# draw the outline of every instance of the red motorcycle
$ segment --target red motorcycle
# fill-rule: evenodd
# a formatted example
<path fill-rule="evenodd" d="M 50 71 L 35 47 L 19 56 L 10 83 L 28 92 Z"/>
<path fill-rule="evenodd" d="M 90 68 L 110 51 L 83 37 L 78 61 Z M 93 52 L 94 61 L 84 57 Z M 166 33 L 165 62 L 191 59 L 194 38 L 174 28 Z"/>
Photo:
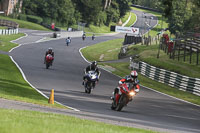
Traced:
<path fill-rule="evenodd" d="M 124 83 L 120 85 L 119 88 L 121 92 L 121 96 L 119 93 L 115 93 L 115 99 L 114 97 L 111 107 L 112 111 L 113 110 L 121 111 L 123 107 L 127 105 L 131 100 L 132 102 L 133 97 L 137 94 L 136 93 L 135 89 L 140 89 L 140 86 L 138 84 L 134 85 L 134 87 L 130 89 L 129 88 L 127 84 L 125 83 Z"/>
<path fill-rule="evenodd" d="M 49 53 L 46 57 L 46 61 L 45 59 L 46 63 L 45 61 L 46 66 L 46 70 L 47 69 L 51 66 L 54 59 L 54 57 L 50 54 Z"/>

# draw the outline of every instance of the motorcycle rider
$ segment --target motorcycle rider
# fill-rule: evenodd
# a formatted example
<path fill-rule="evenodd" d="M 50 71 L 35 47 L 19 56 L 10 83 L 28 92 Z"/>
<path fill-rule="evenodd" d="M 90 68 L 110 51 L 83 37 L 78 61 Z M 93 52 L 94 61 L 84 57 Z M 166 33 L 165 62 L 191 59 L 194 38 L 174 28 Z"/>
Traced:
<path fill-rule="evenodd" d="M 71 42 L 71 38 L 69 36 L 66 40 L 67 47 Z"/>
<path fill-rule="evenodd" d="M 86 36 L 85 31 L 82 36 L 82 39 L 85 40 Z"/>
<path fill-rule="evenodd" d="M 99 81 L 100 73 L 100 72 L 97 66 L 97 61 L 93 61 L 90 65 L 86 67 L 85 71 L 85 75 L 83 77 L 83 81 L 82 85 L 84 85 L 87 78 L 88 79 L 89 78 L 87 74 L 89 71 L 95 71 L 97 74 L 98 75 L 97 82 Z M 93 87 L 95 87 L 95 84 L 93 84 Z"/>
<path fill-rule="evenodd" d="M 51 47 L 47 49 L 49 50 L 47 51 L 46 51 L 44 59 L 44 65 L 46 62 L 46 56 L 49 54 L 53 56 L 51 57 L 54 57 L 54 53 L 52 48 Z M 52 59 L 51 65 L 52 65 L 53 61 Z"/>
<path fill-rule="evenodd" d="M 129 87 L 129 89 L 135 88 L 134 89 L 134 90 L 137 94 L 139 92 L 139 88 L 136 88 L 136 86 L 139 82 L 138 78 L 137 80 L 138 75 L 137 71 L 133 70 L 134 71 L 131 71 L 130 75 L 128 75 L 123 78 L 119 81 L 119 87 L 115 88 L 114 91 L 114 97 L 111 97 L 111 99 L 115 99 L 116 98 L 116 94 L 119 94 L 119 97 L 121 95 L 120 86 L 125 83 L 127 83 Z"/>
<path fill-rule="evenodd" d="M 92 35 L 92 40 L 95 40 L 95 34 Z"/>

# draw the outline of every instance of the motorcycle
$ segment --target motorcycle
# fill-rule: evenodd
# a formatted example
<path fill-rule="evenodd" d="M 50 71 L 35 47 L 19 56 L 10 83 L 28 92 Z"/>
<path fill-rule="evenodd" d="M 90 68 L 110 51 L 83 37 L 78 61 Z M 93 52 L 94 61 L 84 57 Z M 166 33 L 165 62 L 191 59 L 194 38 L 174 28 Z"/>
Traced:
<path fill-rule="evenodd" d="M 46 57 L 45 61 L 46 67 L 47 70 L 52 64 L 54 57 L 50 54 L 49 53 Z"/>
<path fill-rule="evenodd" d="M 93 34 L 92 39 L 93 40 L 95 40 L 95 36 Z"/>
<path fill-rule="evenodd" d="M 114 110 L 121 111 L 123 107 L 127 105 L 131 100 L 132 102 L 132 100 L 136 94 L 135 88 L 138 89 L 140 89 L 140 86 L 138 84 L 134 86 L 134 88 L 129 89 L 129 85 L 125 83 L 124 83 L 118 88 L 120 88 L 121 94 L 121 95 L 117 93 L 115 94 L 115 98 L 113 98 L 113 103 L 112 101 L 111 109 Z"/>
<path fill-rule="evenodd" d="M 82 40 L 84 41 L 86 37 L 87 36 L 82 36 Z"/>
<path fill-rule="evenodd" d="M 94 71 L 90 71 L 87 73 L 87 77 L 86 80 L 84 84 L 85 84 L 85 93 L 86 93 L 90 94 L 91 92 L 91 90 L 95 88 L 95 85 L 98 79 L 98 74 Z"/>

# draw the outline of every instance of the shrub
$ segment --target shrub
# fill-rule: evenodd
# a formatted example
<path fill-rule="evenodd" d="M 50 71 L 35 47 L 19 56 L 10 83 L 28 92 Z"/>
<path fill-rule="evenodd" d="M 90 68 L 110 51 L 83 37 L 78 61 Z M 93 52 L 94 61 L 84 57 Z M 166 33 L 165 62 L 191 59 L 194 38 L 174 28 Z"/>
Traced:
<path fill-rule="evenodd" d="M 37 16 L 29 15 L 27 15 L 27 20 L 34 23 L 40 24 L 43 20 L 43 19 Z"/>
<path fill-rule="evenodd" d="M 22 20 L 27 21 L 27 15 L 23 14 L 19 14 L 18 19 Z"/>

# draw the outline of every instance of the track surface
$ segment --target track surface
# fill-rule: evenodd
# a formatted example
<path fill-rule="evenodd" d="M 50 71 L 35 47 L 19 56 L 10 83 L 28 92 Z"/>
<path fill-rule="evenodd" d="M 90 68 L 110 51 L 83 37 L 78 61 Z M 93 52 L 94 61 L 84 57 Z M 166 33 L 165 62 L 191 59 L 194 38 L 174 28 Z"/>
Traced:
<path fill-rule="evenodd" d="M 33 42 L 38 39 L 41 39 L 41 34 L 37 35 L 35 31 L 23 31 L 29 33 L 29 39 L 25 38 L 22 40 L 15 41 L 20 43 L 25 42 L 24 45 L 14 50 L 10 53 L 18 64 L 22 69 L 30 83 L 45 94 L 49 95 L 50 89 L 55 88 L 55 100 L 64 104 L 88 113 L 89 111 L 94 117 L 98 117 L 100 118 L 139 124 L 150 129 L 161 129 L 158 131 L 177 132 L 200 132 L 200 108 L 155 92 L 148 89 L 142 88 L 140 92 L 131 103 L 120 112 L 110 110 L 111 101 L 110 98 L 113 90 L 117 85 L 119 78 L 101 69 L 102 74 L 99 83 L 90 95 L 84 93 L 82 84 L 83 69 L 88 65 L 79 54 L 79 49 L 86 46 L 125 36 L 120 34 L 115 36 L 107 36 L 97 37 L 95 41 L 92 41 L 89 37 L 84 41 L 79 38 L 72 38 L 72 42 L 68 48 L 65 44 L 65 39 L 61 39 L 52 41 L 37 43 L 32 43 L 28 44 L 27 42 Z M 51 67 L 48 71 L 43 63 L 44 55 L 49 46 L 55 50 L 55 59 L 52 69 Z M 141 13 L 137 12 L 139 22 L 138 22 L 133 26 L 136 27 L 141 25 Z M 152 28 L 156 23 L 152 22 Z M 146 32 L 144 28 L 142 33 Z"/>

